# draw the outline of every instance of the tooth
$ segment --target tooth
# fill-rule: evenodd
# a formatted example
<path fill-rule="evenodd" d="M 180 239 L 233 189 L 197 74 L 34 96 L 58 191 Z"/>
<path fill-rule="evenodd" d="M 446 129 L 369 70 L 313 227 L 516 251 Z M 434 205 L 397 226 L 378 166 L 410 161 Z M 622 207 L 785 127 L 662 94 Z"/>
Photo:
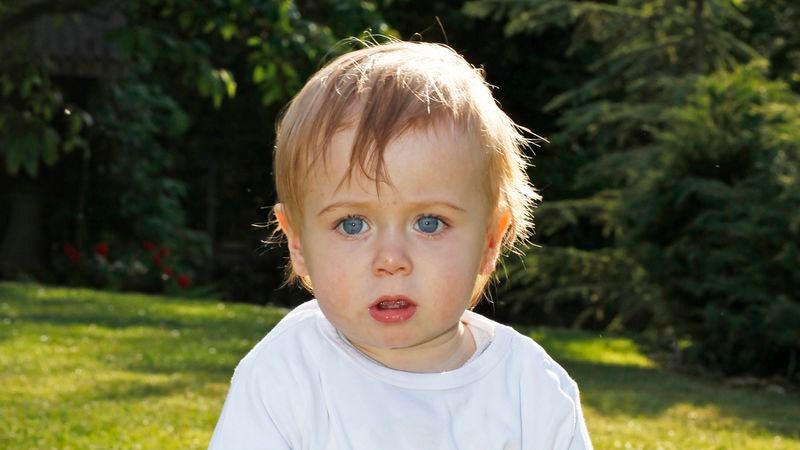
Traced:
<path fill-rule="evenodd" d="M 393 301 L 385 301 L 380 303 L 379 307 L 382 309 L 399 309 L 403 308 L 407 306 L 406 302 L 402 300 L 397 300 Z"/>

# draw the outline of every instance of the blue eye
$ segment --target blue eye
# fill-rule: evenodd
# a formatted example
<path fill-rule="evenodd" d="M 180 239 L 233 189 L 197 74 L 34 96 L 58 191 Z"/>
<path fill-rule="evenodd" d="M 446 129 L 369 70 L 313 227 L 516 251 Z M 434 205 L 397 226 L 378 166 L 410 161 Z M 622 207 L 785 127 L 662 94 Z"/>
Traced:
<path fill-rule="evenodd" d="M 434 216 L 427 215 L 418 219 L 414 227 L 419 231 L 426 234 L 434 234 L 441 231 L 445 226 L 444 222 L 440 219 Z"/>
<path fill-rule="evenodd" d="M 337 228 L 341 230 L 344 234 L 352 236 L 366 231 L 370 228 L 366 223 L 363 218 L 359 217 L 352 216 L 343 219 L 339 222 Z"/>

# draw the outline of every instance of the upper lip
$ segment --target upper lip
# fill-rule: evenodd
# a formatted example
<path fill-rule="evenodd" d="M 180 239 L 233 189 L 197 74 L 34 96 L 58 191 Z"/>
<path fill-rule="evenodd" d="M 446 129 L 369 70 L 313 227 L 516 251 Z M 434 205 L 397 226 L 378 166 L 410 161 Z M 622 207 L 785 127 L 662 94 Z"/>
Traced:
<path fill-rule="evenodd" d="M 416 306 L 416 303 L 409 298 L 403 295 L 384 295 L 381 296 L 369 305 L 369 308 L 375 307 L 379 304 L 383 302 L 390 301 L 404 301 L 412 306 Z"/>

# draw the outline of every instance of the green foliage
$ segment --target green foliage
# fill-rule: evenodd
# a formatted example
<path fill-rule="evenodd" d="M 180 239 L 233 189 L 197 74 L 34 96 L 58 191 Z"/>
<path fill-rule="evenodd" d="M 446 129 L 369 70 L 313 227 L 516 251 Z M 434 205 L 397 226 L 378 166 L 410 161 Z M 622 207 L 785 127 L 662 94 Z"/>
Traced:
<path fill-rule="evenodd" d="M 101 184 L 104 188 L 99 197 L 101 204 L 111 207 L 114 213 L 107 216 L 110 220 L 118 221 L 102 228 L 121 232 L 130 231 L 133 239 L 137 242 L 144 239 L 173 243 L 184 222 L 181 201 L 186 192 L 185 183 L 169 176 L 173 159 L 170 148 L 187 127 L 187 115 L 167 96 L 158 87 L 132 80 L 109 87 L 108 100 L 99 105 L 95 139 L 104 152 L 101 159 L 103 169 Z"/>
<path fill-rule="evenodd" d="M 522 260 L 509 259 L 507 269 L 508 277 L 498 291 L 499 300 L 509 311 L 512 318 L 561 326 L 613 330 L 641 330 L 652 321 L 660 307 L 657 294 L 646 282 L 647 274 L 644 268 L 623 251 L 615 249 L 588 251 L 567 247 L 530 248 Z"/>
<path fill-rule="evenodd" d="M 564 200 L 557 202 L 545 203 L 536 210 L 537 239 L 548 244 L 528 248 L 523 258 L 510 257 L 505 262 L 507 275 L 498 290 L 498 302 L 504 304 L 510 315 L 510 320 L 528 321 L 562 326 L 614 330 L 642 330 L 659 316 L 658 292 L 648 282 L 646 270 L 623 249 L 611 247 L 594 248 L 595 242 L 611 239 L 618 233 L 613 215 L 619 205 L 619 192 L 609 190 L 590 198 Z"/>
<path fill-rule="evenodd" d="M 12 177 L 23 173 L 32 178 L 38 178 L 42 164 L 49 167 L 57 163 L 62 156 L 78 150 L 88 157 L 90 148 L 86 138 L 86 130 L 94 123 L 91 115 L 80 106 L 68 101 L 61 87 L 52 78 L 52 62 L 45 57 L 32 53 L 29 47 L 32 36 L 26 32 L 18 32 L 44 14 L 68 13 L 92 6 L 97 0 L 75 0 L 49 4 L 42 2 L 0 2 L 0 39 L 2 56 L 0 60 L 0 156 L 4 156 L 4 172 Z"/>
<path fill-rule="evenodd" d="M 46 61 L 22 61 L 6 57 L 0 64 L 0 155 L 4 155 L 4 170 L 13 177 L 22 172 L 33 178 L 38 177 L 40 165 L 53 166 L 59 159 L 61 154 L 67 154 L 77 150 L 89 151 L 84 130 L 87 126 L 92 124 L 92 117 L 85 111 L 66 102 L 57 86 L 52 81 Z"/>
<path fill-rule="evenodd" d="M 190 0 L 133 0 L 129 11 L 131 25 L 117 34 L 118 39 L 125 53 L 140 66 L 143 73 L 164 72 L 177 73 L 179 81 L 183 86 L 211 99 L 218 109 L 224 99 L 234 97 L 240 82 L 234 72 L 240 68 L 235 65 L 245 63 L 247 81 L 258 87 L 263 105 L 279 104 L 288 100 L 302 85 L 304 78 L 302 67 L 315 64 L 334 43 L 336 38 L 329 27 L 307 20 L 301 15 L 295 2 L 288 0 L 225 0 L 200 4 Z M 337 1 L 338 9 L 359 11 L 369 7 L 369 2 Z M 349 24 L 351 34 L 354 24 Z"/>
<path fill-rule="evenodd" d="M 737 3 L 744 13 L 751 21 L 753 25 L 747 32 L 747 39 L 759 53 L 769 60 L 769 72 L 772 77 L 776 77 L 785 81 L 792 87 L 795 92 L 800 92 L 800 37 L 796 24 L 800 22 L 800 10 L 794 0 L 748 0 Z"/>
<path fill-rule="evenodd" d="M 127 269 L 139 267 L 148 268 L 148 257 L 141 258 L 141 241 L 154 241 L 173 250 L 173 261 L 170 266 L 176 273 L 193 274 L 201 267 L 211 251 L 209 238 L 203 233 L 188 228 L 183 206 L 187 193 L 186 182 L 174 176 L 174 150 L 189 124 L 187 114 L 157 86 L 129 78 L 108 86 L 101 96 L 104 100 L 97 107 L 95 114 L 97 122 L 92 134 L 92 139 L 99 154 L 94 158 L 98 167 L 94 183 L 104 188 L 94 195 L 94 201 L 108 211 L 94 219 L 95 235 L 112 244 L 116 254 L 115 260 L 122 277 L 106 277 L 110 287 L 132 288 L 124 280 L 136 274 Z M 151 281 L 142 289 L 152 290 L 151 286 L 172 286 L 161 282 L 161 267 L 151 268 L 146 278 Z"/>
<path fill-rule="evenodd" d="M 744 69 L 739 65 L 761 60 L 760 52 L 774 64 L 768 71 L 792 83 L 798 67 L 796 33 L 787 29 L 798 11 L 784 2 L 709 0 L 621 0 L 610 2 L 539 0 L 500 2 L 476 0 L 466 3 L 465 13 L 504 22 L 507 35 L 542 35 L 557 28 L 568 34 L 571 63 L 585 65 L 584 79 L 547 102 L 546 110 L 559 113 L 560 128 L 551 141 L 581 161 L 570 190 L 536 214 L 543 250 L 531 249 L 524 264 L 511 264 L 508 287 L 532 319 L 544 306 L 553 309 L 545 315 L 567 317 L 566 324 L 588 325 L 574 318 L 599 317 L 598 304 L 610 312 L 640 307 L 647 312 L 635 315 L 657 333 L 692 338 L 691 354 L 699 360 L 730 372 L 797 374 L 797 275 L 791 269 L 797 264 L 798 220 L 798 101 L 783 84 L 770 82 L 760 61 Z M 625 320 L 587 324 L 633 326 Z M 626 300 L 640 296 L 645 301 Z"/>
<path fill-rule="evenodd" d="M 783 373 L 789 376 L 797 374 L 800 349 L 800 274 L 797 270 L 800 258 L 800 99 L 782 83 L 766 80 L 760 63 L 698 79 L 696 90 L 685 105 L 669 111 L 671 127 L 658 134 L 649 170 L 623 193 L 624 206 L 618 210 L 626 227 L 625 242 L 663 290 L 675 328 L 692 338 L 691 356 L 729 372 Z"/>
<path fill-rule="evenodd" d="M 596 55 L 587 68 L 590 74 L 586 81 L 550 100 L 544 109 L 561 111 L 561 130 L 554 138 L 554 143 L 578 142 L 592 152 L 597 153 L 648 143 L 651 132 L 663 124 L 663 109 L 682 99 L 686 76 L 731 67 L 758 55 L 753 49 L 734 35 L 733 31 L 750 27 L 750 21 L 727 0 L 697 0 L 690 2 L 674 0 L 620 0 L 612 3 L 552 0 L 532 0 L 505 3 L 478 0 L 467 3 L 466 8 L 476 14 L 507 18 L 506 34 L 537 34 L 554 27 L 571 29 L 570 53 L 575 54 L 589 48 Z"/>

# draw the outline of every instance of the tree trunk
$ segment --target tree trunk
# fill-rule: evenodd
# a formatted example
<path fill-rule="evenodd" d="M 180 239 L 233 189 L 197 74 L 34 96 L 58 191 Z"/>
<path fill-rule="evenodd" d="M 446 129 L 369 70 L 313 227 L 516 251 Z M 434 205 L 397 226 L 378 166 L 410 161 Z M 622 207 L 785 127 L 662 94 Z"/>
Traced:
<path fill-rule="evenodd" d="M 206 233 L 209 238 L 212 251 L 212 255 L 205 262 L 203 270 L 203 280 L 210 283 L 214 278 L 215 267 L 214 254 L 216 250 L 215 237 L 217 222 L 217 208 L 218 184 L 219 164 L 213 153 L 208 164 L 206 186 L 207 190 L 206 213 Z"/>
<path fill-rule="evenodd" d="M 43 208 L 45 200 L 44 190 L 39 186 L 33 183 L 12 183 L 12 190 L 8 195 L 10 207 L 10 216 L 0 246 L 0 276 L 7 278 L 15 277 L 23 273 L 34 273 L 41 272 L 45 265 L 45 239 L 43 225 Z"/>

